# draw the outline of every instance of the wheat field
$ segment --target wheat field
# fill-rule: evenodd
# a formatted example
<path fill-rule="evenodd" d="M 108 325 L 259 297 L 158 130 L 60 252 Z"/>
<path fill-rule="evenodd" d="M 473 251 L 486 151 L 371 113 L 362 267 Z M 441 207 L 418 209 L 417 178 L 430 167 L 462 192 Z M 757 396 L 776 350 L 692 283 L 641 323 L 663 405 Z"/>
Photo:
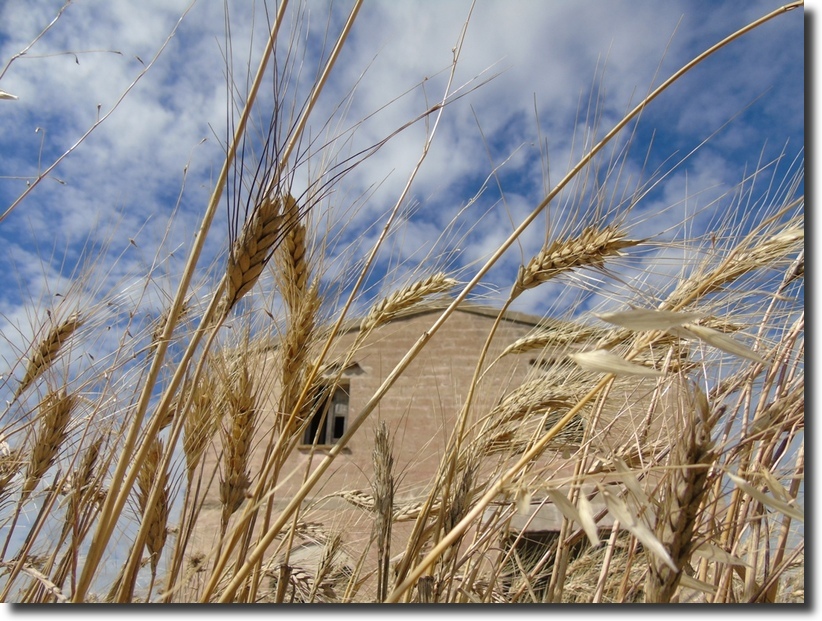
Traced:
<path fill-rule="evenodd" d="M 154 261 L 124 295 L 99 290 L 106 247 L 88 246 L 67 269 L 62 295 L 26 300 L 28 325 L 4 333 L 0 428 L 0 601 L 14 603 L 666 603 L 804 603 L 804 152 L 787 146 L 776 159 L 761 159 L 729 190 L 697 209 L 681 211 L 673 174 L 688 161 L 681 154 L 629 181 L 629 154 L 650 152 L 652 139 L 637 123 L 676 94 L 678 83 L 758 30 L 803 10 L 801 2 L 774 7 L 667 73 L 667 67 L 617 118 L 601 111 L 596 83 L 578 111 L 573 158 L 536 201 L 514 214 L 486 254 L 471 254 L 470 230 L 496 227 L 490 215 L 452 221 L 429 235 L 450 244 L 449 251 L 420 250 L 385 267 L 381 252 L 419 234 L 407 209 L 441 122 L 454 109 L 474 123 L 460 101 L 492 78 L 458 82 L 462 49 L 473 15 L 460 24 L 440 93 L 426 91 L 427 108 L 390 134 L 369 138 L 371 147 L 351 154 L 343 148 L 349 131 L 318 115 L 331 75 L 342 74 L 363 1 L 354 0 L 345 15 L 306 17 L 319 6 L 294 0 L 267 6 L 258 56 L 245 58 L 246 75 L 233 74 L 230 20 L 225 27 L 225 128 L 216 128 L 222 159 L 195 220 L 176 213 L 155 215 L 152 225 L 169 232 L 183 225 L 187 235 L 167 261 L 165 244 L 144 251 Z M 464 311 L 481 305 L 483 333 L 462 366 L 468 384 L 453 395 L 412 394 L 407 402 L 430 400 L 448 423 L 432 431 L 424 449 L 410 455 L 388 400 L 415 385 L 409 379 Z M 418 330 L 352 409 L 332 443 L 318 440 L 329 428 L 312 415 L 323 395 L 335 395 L 353 369 L 412 318 L 421 318 Z M 348 184 L 404 130 L 425 127 L 418 157 L 387 204 L 378 200 L 381 178 L 369 179 L 365 196 Z M 666 198 L 677 219 L 658 231 L 643 202 L 670 184 Z M 355 481 L 330 489 L 353 446 L 370 446 Z M 0 228 L 26 209 L 47 171 L 2 209 Z M 378 203 L 381 215 L 354 242 L 346 234 L 346 223 Z M 510 318 L 536 298 L 545 301 L 533 324 L 512 332 Z M 550 507 L 559 526 L 532 538 L 524 527 Z M 167 292 L 158 311 L 146 319 L 142 298 L 161 280 Z M 300 43 L 318 37 L 324 46 L 318 61 Z M 126 230 L 125 247 L 143 244 L 137 230 Z M 295 91 L 290 79 L 306 74 L 311 88 Z M 41 30 L 60 32 L 62 11 Z M 500 181 L 493 171 L 470 192 Z M 21 103 L 2 90 L 1 108 Z M 342 509 L 323 513 L 320 497 Z M 510 250 L 526 249 L 512 267 Z"/>

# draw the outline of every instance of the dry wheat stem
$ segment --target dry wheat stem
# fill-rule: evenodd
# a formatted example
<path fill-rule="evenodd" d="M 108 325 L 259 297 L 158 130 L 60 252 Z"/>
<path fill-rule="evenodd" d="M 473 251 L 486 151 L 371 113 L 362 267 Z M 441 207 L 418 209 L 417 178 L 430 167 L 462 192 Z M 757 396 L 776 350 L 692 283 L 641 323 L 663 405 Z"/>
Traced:
<path fill-rule="evenodd" d="M 416 520 L 412 534 L 408 541 L 405 554 L 395 573 L 397 580 L 401 580 L 404 576 L 412 559 L 416 558 L 419 546 L 423 543 L 422 533 L 425 529 L 429 514 L 437 495 L 441 493 L 444 501 L 450 494 L 453 478 L 460 461 L 460 455 L 469 413 L 474 393 L 478 384 L 484 362 L 492 340 L 504 315 L 513 299 L 511 295 L 497 315 L 481 350 L 471 383 L 463 405 L 460 410 L 455 427 L 449 438 L 445 454 L 451 456 L 440 464 L 437 475 L 436 480 Z M 445 511 L 441 511 L 437 516 L 437 525 L 436 532 L 438 536 L 443 523 Z M 467 468 L 468 461 L 463 458 L 463 465 Z"/>
<path fill-rule="evenodd" d="M 280 5 L 242 112 L 236 130 L 190 253 L 162 335 L 154 355 L 148 377 L 143 386 L 135 416 L 124 445 L 122 454 L 112 479 L 126 482 L 120 494 L 108 494 L 79 580 L 72 598 L 72 602 L 83 602 L 90 585 L 126 500 L 128 493 L 134 482 L 134 475 L 126 476 L 127 471 L 132 462 L 132 453 L 156 383 L 169 340 L 182 308 L 197 264 L 227 179 L 229 169 L 232 165 L 266 69 L 288 2 L 283 0 Z M 172 381 L 173 391 L 180 384 L 187 362 L 193 354 L 202 335 L 202 330 L 198 330 L 193 337 Z M 156 436 L 158 424 L 152 424 L 147 433 L 152 438 Z M 203 319 L 211 321 L 210 312 Z"/>

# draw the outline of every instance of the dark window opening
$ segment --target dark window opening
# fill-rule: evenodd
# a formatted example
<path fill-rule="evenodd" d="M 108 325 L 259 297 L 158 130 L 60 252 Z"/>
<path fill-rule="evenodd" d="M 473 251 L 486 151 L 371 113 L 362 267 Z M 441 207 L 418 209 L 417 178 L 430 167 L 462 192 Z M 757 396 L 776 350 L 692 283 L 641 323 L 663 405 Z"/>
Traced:
<path fill-rule="evenodd" d="M 303 436 L 303 444 L 308 445 L 315 444 L 319 446 L 336 444 L 346 431 L 349 402 L 349 388 L 347 384 L 338 384 L 336 387 L 329 385 L 318 390 L 314 397 L 311 418 Z"/>

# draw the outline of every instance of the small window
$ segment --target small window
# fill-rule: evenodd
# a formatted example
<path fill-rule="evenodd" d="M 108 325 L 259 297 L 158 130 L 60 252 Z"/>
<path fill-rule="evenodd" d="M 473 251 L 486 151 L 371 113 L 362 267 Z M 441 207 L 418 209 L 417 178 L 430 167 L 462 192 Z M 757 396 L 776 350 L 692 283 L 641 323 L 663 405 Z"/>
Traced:
<path fill-rule="evenodd" d="M 311 419 L 303 435 L 303 445 L 309 445 L 315 444 L 319 446 L 336 444 L 346 431 L 349 405 L 349 385 L 341 383 L 335 387 L 331 385 L 325 386 L 318 390 L 314 398 Z"/>

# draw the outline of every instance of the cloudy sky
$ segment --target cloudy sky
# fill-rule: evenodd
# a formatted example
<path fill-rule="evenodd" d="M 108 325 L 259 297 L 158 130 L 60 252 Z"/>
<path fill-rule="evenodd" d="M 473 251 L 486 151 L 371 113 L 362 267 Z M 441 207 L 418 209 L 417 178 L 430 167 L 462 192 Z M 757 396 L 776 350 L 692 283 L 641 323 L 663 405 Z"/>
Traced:
<path fill-rule="evenodd" d="M 326 181 L 356 161 L 358 165 L 324 189 L 313 223 L 326 242 L 324 271 L 341 283 L 367 251 L 403 190 L 438 117 L 430 115 L 404 129 L 365 160 L 362 154 L 444 98 L 454 55 L 464 23 L 469 22 L 450 89 L 431 147 L 401 208 L 401 222 L 381 253 L 373 276 L 373 292 L 405 281 L 421 262 L 425 272 L 447 268 L 466 281 L 588 147 L 655 86 L 703 49 L 782 4 L 777 0 L 676 1 L 638 0 L 506 0 L 482 2 L 417 0 L 394 2 L 366 1 L 313 113 L 292 163 L 294 195 L 302 195 L 313 181 Z M 40 39 L 37 35 L 58 15 L 64 0 L 0 3 L 0 89 L 17 98 L 0 100 L 0 349 L 8 368 L 31 329 L 56 302 L 114 308 L 140 308 L 136 322 L 155 317 L 172 295 L 221 165 L 229 118 L 236 120 L 276 6 L 228 1 L 230 40 L 226 36 L 226 12 L 222 0 L 74 0 Z M 479 291 L 491 301 L 507 294 L 518 266 L 571 222 L 595 222 L 594 193 L 601 191 L 600 209 L 614 212 L 642 186 L 662 178 L 627 217 L 634 234 L 665 239 L 686 213 L 703 213 L 693 225 L 707 227 L 728 203 L 721 199 L 760 166 L 768 165 L 757 179 L 765 187 L 800 169 L 804 146 L 803 13 L 798 9 L 762 26 L 700 65 L 652 104 L 634 126 L 604 151 L 597 168 L 582 176 L 499 262 Z M 292 1 L 278 42 L 279 133 L 294 122 L 353 2 Z M 229 216 L 222 204 L 209 234 L 198 278 L 203 283 L 224 265 Z M 270 117 L 274 77 L 264 83 L 245 153 L 247 183 Z M 542 290 L 517 301 L 519 310 L 541 313 L 563 306 Z M 42 174 L 92 127 L 94 131 L 43 178 Z"/>

